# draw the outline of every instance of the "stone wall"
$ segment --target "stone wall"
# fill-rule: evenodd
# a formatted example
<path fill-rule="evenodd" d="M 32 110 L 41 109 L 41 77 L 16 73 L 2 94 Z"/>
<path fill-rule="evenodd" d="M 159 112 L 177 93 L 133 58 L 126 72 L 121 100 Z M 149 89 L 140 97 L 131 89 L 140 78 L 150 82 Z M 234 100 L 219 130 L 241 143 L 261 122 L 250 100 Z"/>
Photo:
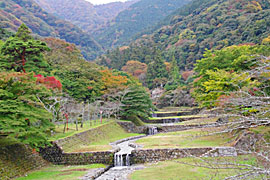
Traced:
<path fill-rule="evenodd" d="M 169 123 L 176 123 L 186 121 L 197 119 L 206 118 L 212 117 L 210 116 L 201 117 L 193 116 L 194 117 L 190 116 L 191 117 L 186 116 L 188 117 L 174 118 L 166 117 L 158 119 L 153 119 L 155 120 L 151 119 L 151 120 L 149 119 L 143 120 L 143 122 L 148 123 L 154 124 Z"/>
<path fill-rule="evenodd" d="M 159 128 L 159 132 L 169 132 L 182 131 L 192 129 L 202 128 L 215 127 L 219 126 L 221 124 L 215 123 L 208 123 L 210 124 L 205 124 L 199 125 L 201 124 L 195 125 L 174 125 L 162 126 Z"/>
<path fill-rule="evenodd" d="M 171 111 L 173 112 L 166 112 L 162 113 L 162 112 L 157 113 L 153 113 L 153 117 L 164 117 L 179 116 L 184 116 L 197 114 L 203 109 L 199 108 L 193 108 L 189 110 L 180 111 L 176 112 Z"/>
<path fill-rule="evenodd" d="M 216 157 L 233 156 L 237 156 L 237 153 L 234 147 L 219 147 L 217 148 L 185 148 L 181 149 L 177 148 L 167 149 L 147 149 L 133 150 L 131 154 L 131 163 L 134 164 L 138 164 L 152 162 L 162 161 L 175 159 L 188 157 L 192 156 L 199 157 Z"/>
<path fill-rule="evenodd" d="M 37 153 L 32 151 L 32 150 L 33 149 L 28 146 L 21 144 L 16 143 L 16 144 L 5 146 L 1 146 L 0 149 L 0 178 L 1 180 L 5 180 L 12 179 L 16 177 L 25 175 L 27 172 L 41 167 L 49 163 L 42 159 L 42 157 Z"/>
<path fill-rule="evenodd" d="M 117 121 L 117 122 L 126 132 L 131 133 L 147 134 L 148 130 L 149 129 L 145 126 L 136 126 L 134 123 L 126 121 Z"/>
<path fill-rule="evenodd" d="M 114 155 L 119 149 L 114 150 L 110 151 L 94 152 L 74 153 L 65 153 L 55 142 L 52 147 L 48 147 L 46 148 L 40 149 L 40 153 L 44 159 L 54 164 L 61 165 L 82 165 L 100 163 L 102 164 L 113 165 Z"/>
<path fill-rule="evenodd" d="M 73 153 L 66 153 L 62 150 L 71 146 L 75 146 L 79 143 L 86 142 L 88 145 L 91 141 L 91 137 L 98 135 L 103 132 L 99 128 L 106 128 L 105 126 L 111 127 L 110 124 L 106 124 L 97 128 L 91 129 L 87 131 L 73 135 L 73 136 L 58 140 L 53 142 L 53 146 L 45 148 L 40 150 L 42 157 L 48 161 L 54 164 L 74 165 L 78 165 L 91 164 L 100 163 L 109 165 L 113 165 L 114 159 L 114 154 L 120 150 L 116 148 L 110 151 L 96 152 Z M 147 127 L 139 127 L 135 126 L 132 122 L 118 122 L 119 125 L 124 128 L 127 132 L 141 133 L 147 131 Z M 135 138 L 139 137 L 131 137 L 124 140 L 129 140 Z M 115 144 L 123 142 L 123 140 L 113 143 Z"/>

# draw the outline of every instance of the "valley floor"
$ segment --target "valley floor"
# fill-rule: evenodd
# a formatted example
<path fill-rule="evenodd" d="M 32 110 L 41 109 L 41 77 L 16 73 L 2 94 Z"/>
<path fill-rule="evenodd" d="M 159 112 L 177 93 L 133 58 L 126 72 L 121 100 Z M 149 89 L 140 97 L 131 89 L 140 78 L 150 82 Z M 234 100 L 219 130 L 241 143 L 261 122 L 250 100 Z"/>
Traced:
<path fill-rule="evenodd" d="M 96 180 L 181 180 L 188 180 L 207 179 L 220 180 L 226 177 L 246 172 L 245 166 L 234 166 L 233 164 L 257 165 L 258 163 L 257 159 L 250 155 L 241 155 L 236 157 L 205 157 L 201 158 L 195 157 L 184 158 L 152 163 L 148 163 L 140 165 L 134 165 L 127 167 L 119 167 L 111 168 Z M 222 127 L 213 127 L 211 128 L 200 128 L 174 132 L 164 132 L 142 138 L 131 142 L 136 144 L 138 149 L 152 149 L 175 148 L 190 148 L 213 147 L 220 147 L 233 146 L 236 137 L 230 134 L 214 134 L 222 129 Z M 84 141 L 78 142 L 74 139 L 75 146 L 64 145 L 63 147 L 65 151 L 70 152 L 100 151 L 110 149 L 109 143 L 128 137 L 136 136 L 139 134 L 131 133 L 126 133 L 115 121 L 108 121 L 104 124 L 93 127 L 99 129 L 98 134 L 89 134 L 89 144 L 83 144 Z M 39 170 L 30 173 L 24 177 L 18 178 L 18 180 L 70 180 L 81 179 L 86 180 L 91 179 L 91 176 L 100 170 L 104 169 L 107 165 L 97 164 L 92 165 L 74 166 L 60 166 L 50 165 Z M 200 116 L 197 115 L 198 118 L 176 123 L 170 125 L 187 125 L 215 123 L 219 118 Z M 221 168 L 216 168 L 210 164 L 223 163 L 227 165 Z M 150 127 L 154 125 L 160 128 L 165 124 L 145 124 Z M 267 177 L 262 177 L 262 179 Z"/>

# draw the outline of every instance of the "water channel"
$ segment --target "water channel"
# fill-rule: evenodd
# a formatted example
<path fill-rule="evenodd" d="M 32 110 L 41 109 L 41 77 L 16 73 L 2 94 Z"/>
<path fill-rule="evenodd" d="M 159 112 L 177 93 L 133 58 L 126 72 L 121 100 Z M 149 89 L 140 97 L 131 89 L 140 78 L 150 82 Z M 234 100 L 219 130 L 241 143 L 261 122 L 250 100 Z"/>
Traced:
<path fill-rule="evenodd" d="M 109 169 L 109 170 L 97 178 L 95 179 L 98 180 L 126 180 L 128 179 L 128 175 L 132 173 L 132 172 L 136 170 L 142 169 L 145 167 L 142 165 L 131 165 L 130 161 L 130 157 L 132 150 L 136 149 L 135 148 L 129 145 L 132 143 L 141 138 L 143 137 L 138 137 L 138 138 L 130 140 L 125 141 L 120 143 L 116 145 L 121 150 L 114 154 L 114 167 Z M 148 130 L 149 135 L 153 135 L 157 133 L 158 133 L 158 131 L 157 127 L 149 127 Z"/>

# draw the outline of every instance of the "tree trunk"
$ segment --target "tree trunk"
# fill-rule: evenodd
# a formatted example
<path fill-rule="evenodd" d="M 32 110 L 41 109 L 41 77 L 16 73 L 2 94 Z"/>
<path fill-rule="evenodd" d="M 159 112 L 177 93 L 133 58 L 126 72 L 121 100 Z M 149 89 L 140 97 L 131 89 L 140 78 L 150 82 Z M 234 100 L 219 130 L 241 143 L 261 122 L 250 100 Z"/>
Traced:
<path fill-rule="evenodd" d="M 78 116 L 76 119 L 76 131 L 78 131 Z"/>
<path fill-rule="evenodd" d="M 83 108 L 82 115 L 81 124 L 81 128 L 83 128 L 84 119 L 85 115 L 84 117 L 85 111 L 85 104 L 83 102 Z"/>

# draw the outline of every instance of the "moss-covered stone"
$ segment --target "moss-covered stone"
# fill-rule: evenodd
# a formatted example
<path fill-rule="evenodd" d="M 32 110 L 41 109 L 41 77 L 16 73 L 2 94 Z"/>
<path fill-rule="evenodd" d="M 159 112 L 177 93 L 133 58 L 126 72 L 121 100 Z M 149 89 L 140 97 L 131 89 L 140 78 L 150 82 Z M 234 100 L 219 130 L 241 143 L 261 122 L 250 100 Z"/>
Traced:
<path fill-rule="evenodd" d="M 18 143 L 4 144 L 6 145 L 2 144 L 1 143 L 0 152 L 0 179 L 2 180 L 6 180 L 11 179 L 18 176 L 22 176 L 23 175 L 29 171 L 43 166 L 47 164 L 47 162 L 40 157 L 39 154 L 34 151 L 28 146 Z M 0 140 L 7 141 L 7 139 L 1 138 L 0 139 Z"/>

